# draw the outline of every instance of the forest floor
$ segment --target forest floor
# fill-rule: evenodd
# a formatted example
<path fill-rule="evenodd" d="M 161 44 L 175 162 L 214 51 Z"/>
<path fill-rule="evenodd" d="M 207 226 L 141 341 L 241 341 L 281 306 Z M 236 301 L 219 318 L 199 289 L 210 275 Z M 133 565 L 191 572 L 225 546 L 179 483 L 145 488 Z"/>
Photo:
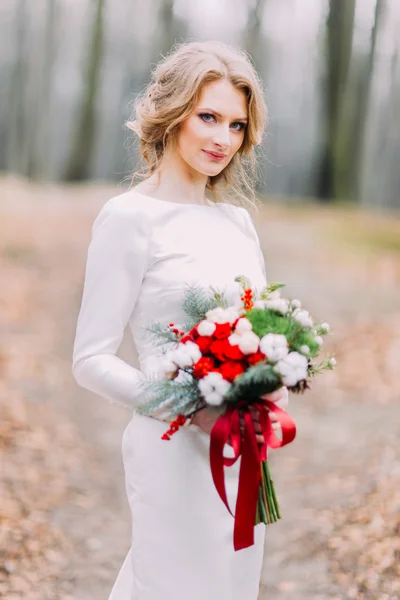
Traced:
<path fill-rule="evenodd" d="M 291 600 L 354 599 L 389 600 L 400 599 L 400 460 L 398 444 L 400 433 L 400 219 L 365 214 L 347 207 L 332 208 L 313 205 L 280 205 L 270 201 L 256 222 L 265 256 L 269 281 L 286 281 L 287 296 L 300 298 L 316 319 L 329 321 L 334 331 L 326 340 L 326 349 L 335 352 L 338 363 L 336 371 L 325 373 L 306 396 L 291 395 L 290 411 L 297 424 L 298 436 L 290 446 L 271 454 L 271 465 L 284 519 L 268 527 L 260 600 Z M 130 544 L 130 515 L 126 498 L 121 451 L 121 435 L 130 418 L 130 412 L 116 407 L 77 386 L 71 375 L 71 355 L 92 221 L 104 202 L 122 189 L 97 185 L 60 187 L 34 185 L 11 179 L 0 181 L 0 408 L 1 412 L 0 445 L 4 456 L 1 477 L 0 546 L 3 550 L 0 571 L 0 595 L 11 600 L 95 600 L 106 599 Z M 137 365 L 135 349 L 127 336 L 118 355 Z"/>

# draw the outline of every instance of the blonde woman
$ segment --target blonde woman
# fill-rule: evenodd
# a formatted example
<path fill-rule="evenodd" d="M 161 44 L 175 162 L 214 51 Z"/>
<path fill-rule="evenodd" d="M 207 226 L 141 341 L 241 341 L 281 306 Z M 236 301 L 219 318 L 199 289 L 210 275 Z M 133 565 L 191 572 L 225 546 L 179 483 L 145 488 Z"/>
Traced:
<path fill-rule="evenodd" d="M 73 372 L 78 384 L 132 411 L 132 417 L 123 434 L 122 447 L 127 494 L 132 516 L 131 546 L 108 600 L 254 600 L 258 597 L 264 545 L 265 525 L 255 527 L 255 545 L 235 553 L 233 546 L 233 519 L 220 499 L 212 481 L 209 460 L 209 434 L 218 414 L 213 407 L 198 412 L 169 442 L 161 440 L 167 424 L 156 416 L 146 418 L 135 411 L 140 385 L 146 376 L 159 376 L 159 353 L 143 331 L 152 322 L 183 324 L 187 316 L 180 310 L 186 283 L 214 286 L 224 292 L 233 304 L 241 293 L 235 276 L 244 273 L 259 290 L 266 284 L 265 264 L 253 220 L 244 205 L 255 206 L 252 184 L 255 170 L 254 149 L 260 143 L 267 116 L 260 81 L 245 51 L 219 42 L 191 42 L 177 45 L 155 68 L 150 83 L 135 105 L 135 120 L 127 124 L 140 136 L 140 149 L 145 167 L 139 184 L 105 204 L 94 222 L 73 354 Z M 140 371 L 116 356 L 126 324 L 131 329 L 139 355 Z M 226 471 L 227 491 L 231 507 L 235 507 L 240 460 Z M 269 398 L 286 406 L 288 393 L 285 388 Z M 263 441 L 257 415 L 253 415 L 259 442 Z M 232 456 L 232 447 L 226 446 L 225 456 Z"/>

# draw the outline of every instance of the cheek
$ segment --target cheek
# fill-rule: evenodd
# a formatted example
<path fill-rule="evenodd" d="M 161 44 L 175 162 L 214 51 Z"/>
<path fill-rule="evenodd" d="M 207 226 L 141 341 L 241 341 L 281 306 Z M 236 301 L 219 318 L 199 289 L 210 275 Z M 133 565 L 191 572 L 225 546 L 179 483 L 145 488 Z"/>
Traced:
<path fill-rule="evenodd" d="M 193 119 L 188 119 L 184 125 L 183 129 L 181 130 L 182 136 L 182 142 L 185 144 L 192 144 L 204 139 L 204 128 L 201 123 L 199 119 Z"/>

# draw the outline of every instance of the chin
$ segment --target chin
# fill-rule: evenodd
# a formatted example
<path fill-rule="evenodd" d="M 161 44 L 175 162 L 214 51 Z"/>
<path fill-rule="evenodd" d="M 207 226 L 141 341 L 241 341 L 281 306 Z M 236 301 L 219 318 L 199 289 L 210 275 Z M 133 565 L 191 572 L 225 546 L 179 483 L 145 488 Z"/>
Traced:
<path fill-rule="evenodd" d="M 206 168 L 204 165 L 199 165 L 195 166 L 192 166 L 199 172 L 207 176 L 214 176 L 218 175 L 222 171 L 224 167 L 220 166 L 221 165 L 216 165 L 212 167 L 211 168 L 209 164 Z"/>

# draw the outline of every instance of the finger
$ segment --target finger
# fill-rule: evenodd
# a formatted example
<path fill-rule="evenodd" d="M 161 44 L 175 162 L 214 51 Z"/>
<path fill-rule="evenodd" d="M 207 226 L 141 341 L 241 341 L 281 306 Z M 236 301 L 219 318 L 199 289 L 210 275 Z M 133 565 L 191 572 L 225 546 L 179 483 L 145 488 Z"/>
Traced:
<path fill-rule="evenodd" d="M 263 398 L 272 402 L 277 402 L 275 403 L 281 402 L 285 404 L 287 404 L 288 400 L 288 391 L 286 386 L 284 386 L 273 392 L 266 394 L 262 396 Z"/>

